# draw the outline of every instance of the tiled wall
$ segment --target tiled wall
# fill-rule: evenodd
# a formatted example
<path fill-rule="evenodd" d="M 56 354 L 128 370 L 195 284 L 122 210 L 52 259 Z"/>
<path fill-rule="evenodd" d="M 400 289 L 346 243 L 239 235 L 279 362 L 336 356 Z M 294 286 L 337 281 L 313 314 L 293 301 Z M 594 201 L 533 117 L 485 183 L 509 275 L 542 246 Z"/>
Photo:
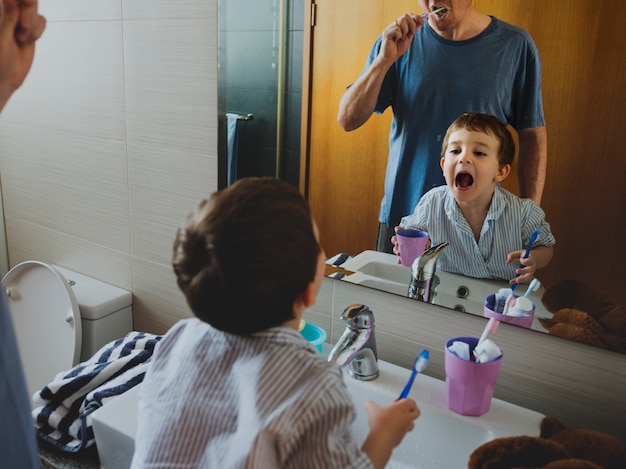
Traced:
<path fill-rule="evenodd" d="M 559 418 L 569 427 L 588 428 L 609 433 L 626 441 L 626 356 L 501 323 L 493 339 L 502 348 L 505 355 L 495 393 L 496 397 L 542 413 Z M 420 350 L 427 348 L 430 352 L 429 365 L 425 373 L 445 380 L 443 346 L 451 338 L 461 336 L 479 336 L 485 325 L 485 318 L 465 314 L 340 281 L 326 278 L 316 304 L 306 312 L 305 318 L 327 329 L 331 344 L 336 341 L 345 327 L 339 317 L 346 306 L 355 303 L 367 304 L 373 311 L 375 317 L 377 348 L 381 359 L 410 368 Z"/>
<path fill-rule="evenodd" d="M 57 264 L 100 279 L 133 292 L 135 328 L 162 333 L 178 318 L 189 314 L 174 282 L 169 263 L 174 232 L 199 201 L 217 188 L 217 0 L 101 0 L 92 3 L 81 0 L 39 0 L 40 10 L 48 19 L 46 31 L 37 44 L 35 62 L 27 80 L 6 107 L 0 119 L 0 164 L 10 266 L 31 259 Z"/>

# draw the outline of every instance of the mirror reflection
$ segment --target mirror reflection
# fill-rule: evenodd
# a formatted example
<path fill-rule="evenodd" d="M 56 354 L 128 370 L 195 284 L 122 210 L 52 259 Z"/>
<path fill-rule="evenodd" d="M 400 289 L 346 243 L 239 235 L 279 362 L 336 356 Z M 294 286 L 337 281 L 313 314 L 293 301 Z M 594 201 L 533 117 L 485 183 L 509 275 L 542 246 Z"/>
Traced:
<path fill-rule="evenodd" d="M 228 182 L 229 172 L 233 179 L 249 176 L 276 176 L 298 187 L 300 175 L 300 129 L 301 121 L 304 0 L 291 1 L 283 0 L 242 0 L 236 1 L 220 0 L 218 4 L 219 26 L 218 64 L 219 68 L 218 86 L 219 138 L 219 186 L 224 187 Z"/>
<path fill-rule="evenodd" d="M 623 86 L 626 50 L 613 46 L 626 38 L 622 27 L 626 6 L 614 3 L 561 0 L 547 3 L 537 0 L 514 0 L 507 2 L 475 0 L 476 9 L 523 28 L 530 33 L 540 53 L 543 71 L 542 85 L 548 140 L 547 180 L 541 204 L 557 241 L 552 262 L 537 274 L 544 289 L 533 293 L 536 305 L 542 308 L 540 295 L 549 287 L 559 287 L 571 296 L 569 279 L 577 279 L 578 291 L 598 293 L 616 307 L 626 303 L 622 267 L 626 262 L 626 250 L 621 242 L 620 218 L 626 211 L 626 197 L 620 188 L 626 174 L 626 161 L 617 153 L 623 131 L 622 109 L 626 107 L 626 91 Z M 375 250 L 386 160 L 391 111 L 374 117 L 357 130 L 348 134 L 340 128 L 336 119 L 340 99 L 345 89 L 363 69 L 369 51 L 380 32 L 398 16 L 408 12 L 421 13 L 416 2 L 400 0 L 395 2 L 317 0 L 302 2 L 303 26 L 311 23 L 310 5 L 315 2 L 314 28 L 303 27 L 302 55 L 293 59 L 287 69 L 298 69 L 303 78 L 299 91 L 306 90 L 301 109 L 292 105 L 286 113 L 285 121 L 299 123 L 302 114 L 302 147 L 297 178 L 290 179 L 306 192 L 321 231 L 322 241 L 329 255 L 345 253 L 356 259 Z M 391 291 L 406 296 L 398 284 L 392 289 L 387 278 L 360 271 L 349 264 L 346 274 L 370 275 L 366 282 L 363 276 L 360 285 Z M 469 312 L 469 308 L 457 294 L 462 284 L 442 282 L 437 288 L 445 288 L 454 302 L 441 305 Z M 519 194 L 515 164 L 503 187 Z M 220 152 L 225 146 L 225 134 L 220 133 Z M 301 2 L 287 2 L 294 13 Z M 408 289 L 410 274 L 405 267 L 405 285 Z M 483 314 L 483 297 L 475 314 Z M 498 289 L 487 283 L 486 289 L 494 294 Z M 220 105 L 223 101 L 223 85 L 220 81 Z M 540 326 L 534 320 L 533 329 L 548 331 Z M 467 282 L 474 289 L 475 279 L 468 278 Z M 551 308 L 563 306 L 553 301 Z M 609 8 L 612 15 L 601 14 Z M 573 302 L 562 300 L 570 308 Z M 260 120 L 252 124 L 261 126 Z"/>

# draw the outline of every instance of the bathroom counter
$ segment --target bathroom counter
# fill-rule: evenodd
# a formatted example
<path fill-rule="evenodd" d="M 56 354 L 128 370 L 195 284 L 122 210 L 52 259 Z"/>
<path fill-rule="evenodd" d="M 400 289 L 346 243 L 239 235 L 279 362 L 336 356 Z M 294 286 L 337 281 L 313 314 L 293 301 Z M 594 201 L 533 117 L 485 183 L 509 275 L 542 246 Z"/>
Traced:
<path fill-rule="evenodd" d="M 393 467 L 416 468 L 428 467 L 457 468 L 466 467 L 469 456 L 478 446 L 495 438 L 520 435 L 539 436 L 541 421 L 545 415 L 493 398 L 489 412 L 480 417 L 462 416 L 448 409 L 445 396 L 446 383 L 422 373 L 409 394 L 419 403 L 421 411 L 420 424 L 408 435 L 394 452 Z M 103 467 L 109 469 L 128 467 L 133 456 L 138 416 L 138 400 L 142 382 L 92 413 L 92 423 Z M 380 377 L 371 381 L 360 381 L 346 376 L 346 385 L 355 405 L 357 422 L 353 426 L 354 441 L 364 441 L 368 427 L 364 402 L 371 399 L 381 404 L 393 401 L 405 384 L 410 370 L 379 359 Z M 330 350 L 330 344 L 324 343 L 322 349 L 323 356 Z M 454 451 L 449 450 L 449 441 L 454 441 Z"/>
<path fill-rule="evenodd" d="M 82 453 L 74 454 L 61 451 L 45 443 L 39 442 L 39 456 L 41 469 L 100 469 L 100 463 L 98 454 L 94 447 Z"/>

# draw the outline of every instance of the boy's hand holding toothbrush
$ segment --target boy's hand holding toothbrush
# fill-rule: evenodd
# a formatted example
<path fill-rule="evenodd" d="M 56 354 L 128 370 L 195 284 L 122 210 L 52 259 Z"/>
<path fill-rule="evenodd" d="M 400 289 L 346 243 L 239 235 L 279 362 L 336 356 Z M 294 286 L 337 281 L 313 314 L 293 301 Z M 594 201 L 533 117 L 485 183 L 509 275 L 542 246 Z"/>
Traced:
<path fill-rule="evenodd" d="M 524 257 L 525 251 L 523 250 L 517 250 L 508 254 L 506 263 L 510 264 L 515 261 L 520 261 L 520 266 L 516 271 L 517 276 L 509 281 L 509 284 L 514 285 L 527 282 L 531 280 L 537 270 L 537 265 L 536 260 L 532 252 L 528 254 L 528 257 Z"/>
<path fill-rule="evenodd" d="M 420 416 L 420 409 L 412 398 L 405 398 L 384 406 L 380 406 L 372 401 L 366 401 L 365 406 L 368 416 L 369 433 L 362 445 L 361 449 L 367 454 L 375 468 L 384 468 L 391 456 L 392 450 L 400 444 L 406 434 L 413 429 L 415 425 L 414 421 Z"/>
<path fill-rule="evenodd" d="M 518 258 L 521 266 L 516 271 L 516 278 L 511 280 L 509 283 L 513 286 L 512 289 L 515 290 L 517 284 L 526 280 L 531 280 L 535 271 L 537 270 L 536 266 L 535 259 L 531 257 L 531 251 L 536 240 L 541 231 L 537 230 L 531 234 L 528 246 L 525 251 L 515 251 L 509 254 L 507 258 L 507 264 L 509 264 Z"/>
<path fill-rule="evenodd" d="M 362 450 L 368 455 L 374 467 L 384 468 L 391 455 L 392 449 L 399 445 L 406 434 L 414 428 L 414 420 L 418 418 L 420 414 L 419 407 L 413 399 L 408 397 L 409 392 L 417 375 L 427 367 L 429 359 L 429 350 L 423 350 L 416 358 L 410 377 L 398 398 L 392 404 L 381 406 L 371 401 L 366 401 L 365 406 L 368 416 L 369 434 L 362 446 Z"/>

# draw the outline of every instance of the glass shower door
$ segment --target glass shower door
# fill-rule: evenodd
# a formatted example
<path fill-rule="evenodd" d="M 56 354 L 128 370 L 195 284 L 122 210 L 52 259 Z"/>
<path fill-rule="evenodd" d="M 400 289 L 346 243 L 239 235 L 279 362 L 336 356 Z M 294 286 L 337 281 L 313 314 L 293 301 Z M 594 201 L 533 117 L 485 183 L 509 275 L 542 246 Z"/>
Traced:
<path fill-rule="evenodd" d="M 219 186 L 223 187 L 233 180 L 249 176 L 274 176 L 284 179 L 297 186 L 299 178 L 302 66 L 303 12 L 304 0 L 220 0 L 218 4 L 219 23 L 218 78 L 219 145 L 218 150 Z"/>

